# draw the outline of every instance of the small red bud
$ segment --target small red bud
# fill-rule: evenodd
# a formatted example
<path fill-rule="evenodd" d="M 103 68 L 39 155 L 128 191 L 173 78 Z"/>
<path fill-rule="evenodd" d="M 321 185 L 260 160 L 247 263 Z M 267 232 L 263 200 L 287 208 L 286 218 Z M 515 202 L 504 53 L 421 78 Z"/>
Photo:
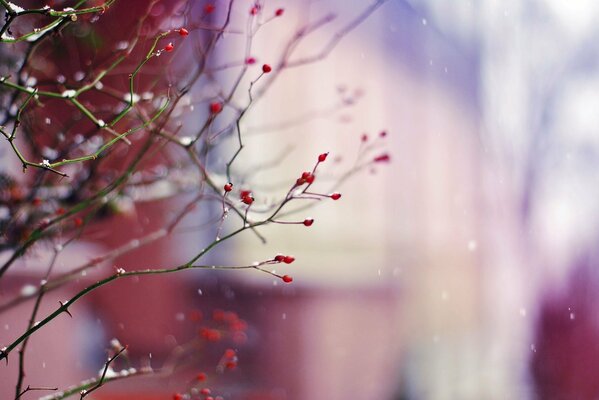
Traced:
<path fill-rule="evenodd" d="M 245 63 L 248 65 L 252 65 L 256 63 L 256 59 L 253 57 L 248 57 L 247 59 L 246 57 Z"/>
<path fill-rule="evenodd" d="M 264 64 L 262 67 L 263 74 L 264 73 L 270 73 L 272 71 L 272 67 L 268 64 Z"/>
<path fill-rule="evenodd" d="M 339 193 L 334 193 L 330 195 L 330 198 L 334 200 L 337 200 L 341 198 L 341 194 Z"/>
<path fill-rule="evenodd" d="M 240 193 L 240 198 L 243 199 L 243 198 L 251 195 L 251 191 L 249 190 L 242 190 Z"/>
<path fill-rule="evenodd" d="M 226 349 L 224 353 L 224 357 L 230 359 L 234 358 L 236 355 L 236 353 L 234 349 L 229 349 L 231 348 L 227 349 Z"/>
<path fill-rule="evenodd" d="M 217 114 L 221 112 L 223 107 L 221 102 L 211 102 L 209 106 L 210 112 L 213 114 Z"/>
<path fill-rule="evenodd" d="M 242 201 L 244 204 L 251 205 L 254 201 L 254 200 L 253 196 L 249 195 L 248 196 L 244 196 L 242 199 Z"/>
<path fill-rule="evenodd" d="M 390 157 L 389 154 L 385 154 L 387 153 L 380 155 L 376 157 L 375 157 L 373 161 L 378 163 L 379 162 L 388 162 L 390 161 Z"/>
<path fill-rule="evenodd" d="M 382 138 L 386 136 L 387 136 L 387 132 L 385 131 L 381 131 L 379 134 L 380 137 Z"/>
<path fill-rule="evenodd" d="M 367 134 L 363 134 L 361 138 L 362 143 L 363 142 L 367 142 L 368 140 L 368 136 Z"/>
<path fill-rule="evenodd" d="M 312 184 L 315 180 L 315 175 L 311 174 L 305 179 L 308 184 Z"/>
<path fill-rule="evenodd" d="M 286 283 L 290 283 L 294 280 L 293 279 L 292 277 L 288 275 L 283 275 L 281 279 Z"/>
<path fill-rule="evenodd" d="M 196 380 L 202 382 L 200 381 L 205 381 L 207 379 L 207 375 L 203 372 L 199 373 L 196 377 Z"/>
<path fill-rule="evenodd" d="M 284 13 L 284 9 L 282 8 L 280 8 L 275 11 L 275 16 L 279 17 L 283 15 Z"/>
<path fill-rule="evenodd" d="M 180 36 L 185 37 L 189 35 L 189 31 L 185 28 L 180 28 L 178 31 Z"/>
<path fill-rule="evenodd" d="M 225 365 L 227 369 L 232 370 L 236 368 L 237 366 L 237 362 L 233 361 L 227 361 Z"/>
<path fill-rule="evenodd" d="M 279 255 L 281 254 L 274 256 L 274 260 L 278 262 L 283 262 L 285 257 L 284 255 Z"/>
<path fill-rule="evenodd" d="M 295 260 L 296 259 L 292 256 L 284 256 L 283 261 L 284 263 L 289 264 L 293 263 Z"/>
<path fill-rule="evenodd" d="M 208 388 L 203 388 L 200 390 L 200 394 L 205 395 L 209 395 L 211 392 L 212 391 Z"/>
<path fill-rule="evenodd" d="M 205 14 L 210 14 L 215 11 L 215 7 L 216 8 L 214 4 L 207 4 L 204 6 L 204 10 Z"/>
<path fill-rule="evenodd" d="M 306 183 L 306 180 L 303 178 L 298 178 L 296 181 L 296 185 L 299 186 L 300 186 Z"/>
<path fill-rule="evenodd" d="M 307 227 L 311 226 L 313 224 L 314 220 L 315 219 L 310 218 L 303 220 L 303 225 Z"/>
<path fill-rule="evenodd" d="M 83 219 L 79 217 L 75 217 L 73 221 L 75 227 L 81 227 L 83 224 Z"/>
<path fill-rule="evenodd" d="M 166 52 L 170 52 L 173 51 L 174 47 L 173 43 L 171 42 L 167 44 L 164 49 Z"/>
<path fill-rule="evenodd" d="M 229 182 L 230 183 L 225 184 L 224 187 L 224 191 L 227 192 L 231 192 L 233 188 L 233 184 Z"/>
<path fill-rule="evenodd" d="M 250 14 L 253 15 L 257 15 L 257 14 L 259 10 L 259 6 L 257 5 L 253 6 L 250 10 Z"/>
<path fill-rule="evenodd" d="M 324 162 L 326 160 L 329 153 L 327 152 L 328 153 L 323 153 L 318 156 L 318 161 L 320 162 Z"/>
<path fill-rule="evenodd" d="M 173 395 L 173 400 L 181 400 L 183 399 L 183 395 L 178 393 Z"/>

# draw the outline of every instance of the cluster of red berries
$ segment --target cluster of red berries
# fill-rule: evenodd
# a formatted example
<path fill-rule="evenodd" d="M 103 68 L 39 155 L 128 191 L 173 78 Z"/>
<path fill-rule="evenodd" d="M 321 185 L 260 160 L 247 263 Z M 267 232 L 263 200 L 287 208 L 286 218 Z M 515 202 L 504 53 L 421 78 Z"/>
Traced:
<path fill-rule="evenodd" d="M 185 28 L 181 28 L 177 30 L 174 31 L 178 32 L 181 37 L 185 37 L 189 35 L 189 31 Z M 173 42 L 170 42 L 165 46 L 164 51 L 169 52 L 173 51 L 175 46 L 174 46 Z"/>
<path fill-rule="evenodd" d="M 238 363 L 238 360 L 236 352 L 234 349 L 228 348 L 230 349 L 226 349 L 217 367 L 217 370 L 222 370 L 224 369 L 233 370 L 237 367 Z"/>
<path fill-rule="evenodd" d="M 301 186 L 307 183 L 312 184 L 316 178 L 314 174 L 308 171 L 306 171 L 302 173 L 302 174 L 296 181 L 296 186 Z"/>
<path fill-rule="evenodd" d="M 284 255 L 278 254 L 280 255 L 276 255 L 273 260 L 276 262 L 282 262 L 286 264 L 290 264 L 294 262 L 295 260 L 296 259 L 292 256 L 288 255 Z"/>
<path fill-rule="evenodd" d="M 254 198 L 251 191 L 249 190 L 242 190 L 240 193 L 240 198 L 243 203 L 249 206 L 250 205 L 254 202 Z"/>
<path fill-rule="evenodd" d="M 206 320 L 206 325 L 201 327 L 199 330 L 200 337 L 210 342 L 218 342 L 226 337 L 230 337 L 236 344 L 242 344 L 246 342 L 247 338 L 246 332 L 248 328 L 247 322 L 239 317 L 235 312 L 217 309 L 212 312 L 212 322 Z M 189 318 L 195 322 L 203 321 L 203 316 L 200 311 L 194 310 L 191 315 L 195 318 Z M 212 327 L 209 325 L 214 325 L 215 323 L 217 327 Z"/>

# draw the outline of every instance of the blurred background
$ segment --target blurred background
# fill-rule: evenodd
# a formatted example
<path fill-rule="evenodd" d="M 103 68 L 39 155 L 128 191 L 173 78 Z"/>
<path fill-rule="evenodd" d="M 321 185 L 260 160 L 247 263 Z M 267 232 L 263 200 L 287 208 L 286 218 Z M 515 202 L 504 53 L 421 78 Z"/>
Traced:
<path fill-rule="evenodd" d="M 270 276 L 249 271 L 200 272 L 117 283 L 92 295 L 74 313 L 75 319 L 59 318 L 45 337 L 32 340 L 30 375 L 66 385 L 97 373 L 103 362 L 103 349 L 112 336 L 131 346 L 131 359 L 166 360 L 173 349 L 197 329 L 194 310 L 210 316 L 214 309 L 235 311 L 248 325 L 244 339 L 234 343 L 239 357 L 238 368 L 211 381 L 227 399 L 558 399 L 599 399 L 599 314 L 594 308 L 599 297 L 598 253 L 599 203 L 599 5 L 592 1 L 526 0 L 460 0 L 448 2 L 429 0 L 388 0 L 341 39 L 332 52 L 318 62 L 283 72 L 244 122 L 248 145 L 238 162 L 249 167 L 286 153 L 282 166 L 257 173 L 250 180 L 256 193 L 313 167 L 316 155 L 329 150 L 331 160 L 322 166 L 323 190 L 328 190 L 326 177 L 352 167 L 364 146 L 372 144 L 391 157 L 390 164 L 376 163 L 336 188 L 344 197 L 307 211 L 316 221 L 311 228 L 281 225 L 265 228 L 266 246 L 249 233 L 219 249 L 211 256 L 218 263 L 242 265 L 280 253 L 295 255 L 296 263 L 276 269 L 295 278 L 289 286 Z M 252 45 L 258 68 L 281 53 L 283 42 L 276 39 L 293 35 L 302 24 L 333 12 L 338 18 L 310 35 L 298 54 L 308 57 L 315 54 L 373 3 L 355 0 L 298 1 L 264 1 L 264 13 L 284 8 L 285 16 L 264 26 Z M 114 234 L 83 245 L 87 254 L 106 251 L 137 231 L 161 226 L 170 207 L 162 203 L 138 204 L 134 213 L 105 222 Z M 139 267 L 147 263 L 175 265 L 193 255 L 203 235 L 191 230 L 119 258 L 114 264 Z M 185 369 L 166 379 L 140 379 L 107 386 L 97 392 L 97 399 L 167 399 L 190 381 L 190 372 Z M 28 303 L 0 316 L 2 342 L 14 337 Z M 233 35 L 217 51 L 224 64 L 245 44 Z M 220 350 L 202 349 L 202 368 L 213 371 Z M 242 27 L 251 3 L 243 3 L 231 16 Z M 13 273 L 14 291 L 30 281 L 28 273 Z M 0 393 L 11 393 L 9 374 L 0 371 Z M 68 350 L 52 353 L 52 342 L 69 342 Z M 224 85 L 234 77 L 223 72 L 214 79 Z M 63 266 L 75 261 L 82 250 L 73 249 Z M 201 210 L 189 218 L 188 227 L 201 217 Z"/>

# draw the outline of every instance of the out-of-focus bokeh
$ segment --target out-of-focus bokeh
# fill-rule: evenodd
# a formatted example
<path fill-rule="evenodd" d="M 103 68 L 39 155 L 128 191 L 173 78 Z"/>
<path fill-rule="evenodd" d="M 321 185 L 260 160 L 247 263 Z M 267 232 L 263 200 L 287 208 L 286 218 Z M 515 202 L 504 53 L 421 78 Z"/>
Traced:
<path fill-rule="evenodd" d="M 331 52 L 316 63 L 284 71 L 242 124 L 248 143 L 238 162 L 250 168 L 283 155 L 281 166 L 258 173 L 251 180 L 256 194 L 313 167 L 316 155 L 329 150 L 329 159 L 321 168 L 318 182 L 323 190 L 339 190 L 343 197 L 306 211 L 316 222 L 309 228 L 275 224 L 263 230 L 266 246 L 250 233 L 216 251 L 213 262 L 242 265 L 283 253 L 297 257 L 291 266 L 277 266 L 277 272 L 294 275 L 293 285 L 254 271 L 202 272 L 179 277 L 148 277 L 93 294 L 72 320 L 60 318 L 46 337 L 32 343 L 32 374 L 64 385 L 97 373 L 103 362 L 102 348 L 113 336 L 130 345 L 133 357 L 151 354 L 160 361 L 193 329 L 190 311 L 232 310 L 248 323 L 247 335 L 238 347 L 239 365 L 229 380 L 215 381 L 231 399 L 326 400 L 359 399 L 589 399 L 599 397 L 599 386 L 593 372 L 599 367 L 599 268 L 597 246 L 599 234 L 599 5 L 591 1 L 528 0 L 478 1 L 388 0 L 354 27 L 351 22 L 374 2 L 330 0 L 309 2 L 275 1 L 263 6 L 285 8 L 284 22 L 266 24 L 251 47 L 260 65 L 281 53 L 283 42 L 275 39 L 294 34 L 301 25 L 333 13 L 337 19 L 313 33 L 298 53 L 306 57 L 319 54 L 336 34 L 344 33 Z M 192 229 L 148 249 L 120 258 L 116 264 L 142 266 L 146 262 L 175 265 L 193 255 L 202 234 Z M 98 390 L 97 399 L 167 398 L 189 380 L 183 373 L 171 379 L 131 381 Z M 377 163 L 336 187 L 328 186 L 327 177 L 351 167 L 365 145 L 390 154 L 390 163 Z M 129 220 L 145 228 L 160 226 L 169 206 L 149 204 L 139 207 Z M 114 235 L 86 245 L 86 253 L 98 253 L 125 240 L 117 228 Z M 217 51 L 224 63 L 245 45 L 232 34 Z M 1 315 L 0 329 L 12 338 L 24 310 Z M 36 352 L 62 337 L 72 342 L 66 353 Z M 241 27 L 248 10 L 239 8 L 231 17 Z M 8 378 L 0 373 L 0 394 L 4 392 Z M 28 280 L 15 275 L 15 289 Z M 219 352 L 202 349 L 207 358 Z M 235 75 L 220 74 L 223 83 Z M 52 373 L 43 372 L 51 362 Z"/>

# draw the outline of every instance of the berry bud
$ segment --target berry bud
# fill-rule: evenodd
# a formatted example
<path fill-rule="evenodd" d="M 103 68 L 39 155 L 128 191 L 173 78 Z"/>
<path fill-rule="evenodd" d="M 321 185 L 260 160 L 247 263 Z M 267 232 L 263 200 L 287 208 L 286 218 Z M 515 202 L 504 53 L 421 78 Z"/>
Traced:
<path fill-rule="evenodd" d="M 262 67 L 262 71 L 265 73 L 270 73 L 272 71 L 272 67 L 268 64 L 264 64 Z"/>
<path fill-rule="evenodd" d="M 224 191 L 227 192 L 231 192 L 233 188 L 233 184 L 229 182 L 230 183 L 225 184 L 224 187 Z"/>
<path fill-rule="evenodd" d="M 278 262 L 283 262 L 283 261 L 285 257 L 285 256 L 279 254 L 274 257 L 274 260 Z"/>
<path fill-rule="evenodd" d="M 320 162 L 324 162 L 326 159 L 328 155 L 328 151 L 327 153 L 323 153 L 318 156 L 318 161 Z"/>
<path fill-rule="evenodd" d="M 197 381 L 205 381 L 207 379 L 207 375 L 204 373 L 203 372 L 199 373 L 196 377 Z"/>
<path fill-rule="evenodd" d="M 164 49 L 167 52 L 171 52 L 174 48 L 174 46 L 172 42 L 171 42 L 167 44 Z"/>
<path fill-rule="evenodd" d="M 180 28 L 178 31 L 180 36 L 185 37 L 189 35 L 189 31 L 185 28 Z"/>
<path fill-rule="evenodd" d="M 303 220 L 303 225 L 307 227 L 311 226 L 313 224 L 314 220 L 315 219 L 310 218 Z"/>
<path fill-rule="evenodd" d="M 254 201 L 254 200 L 253 196 L 249 195 L 248 196 L 244 196 L 242 199 L 242 201 L 244 204 L 251 205 Z"/>
<path fill-rule="evenodd" d="M 283 275 L 281 279 L 286 283 L 290 283 L 294 280 L 293 279 L 292 277 L 288 275 Z"/>
<path fill-rule="evenodd" d="M 337 200 L 341 198 L 341 194 L 339 193 L 334 193 L 330 195 L 330 198 L 334 200 Z"/>
<path fill-rule="evenodd" d="M 224 353 L 224 357 L 230 359 L 234 358 L 236 355 L 236 353 L 234 349 L 226 349 Z"/>
<path fill-rule="evenodd" d="M 284 9 L 282 8 L 280 8 L 275 11 L 275 16 L 279 17 L 283 15 L 284 13 Z"/>
<path fill-rule="evenodd" d="M 209 395 L 211 392 L 212 391 L 208 388 L 204 388 L 200 390 L 200 394 L 205 395 Z"/>
<path fill-rule="evenodd" d="M 209 106 L 210 112 L 213 114 L 217 114 L 221 112 L 223 107 L 221 102 L 211 102 Z"/>
<path fill-rule="evenodd" d="M 204 6 L 204 10 L 205 14 L 211 14 L 215 9 L 216 8 L 214 4 L 207 4 Z"/>
<path fill-rule="evenodd" d="M 293 263 L 295 260 L 296 259 L 292 256 L 284 256 L 283 261 L 284 263 L 289 264 Z"/>
<path fill-rule="evenodd" d="M 256 63 L 256 59 L 253 57 L 248 57 L 247 59 L 246 57 L 245 63 L 248 65 L 252 65 Z"/>
<path fill-rule="evenodd" d="M 381 162 L 389 162 L 390 160 L 390 156 L 386 153 L 375 157 L 373 161 L 378 163 Z"/>

